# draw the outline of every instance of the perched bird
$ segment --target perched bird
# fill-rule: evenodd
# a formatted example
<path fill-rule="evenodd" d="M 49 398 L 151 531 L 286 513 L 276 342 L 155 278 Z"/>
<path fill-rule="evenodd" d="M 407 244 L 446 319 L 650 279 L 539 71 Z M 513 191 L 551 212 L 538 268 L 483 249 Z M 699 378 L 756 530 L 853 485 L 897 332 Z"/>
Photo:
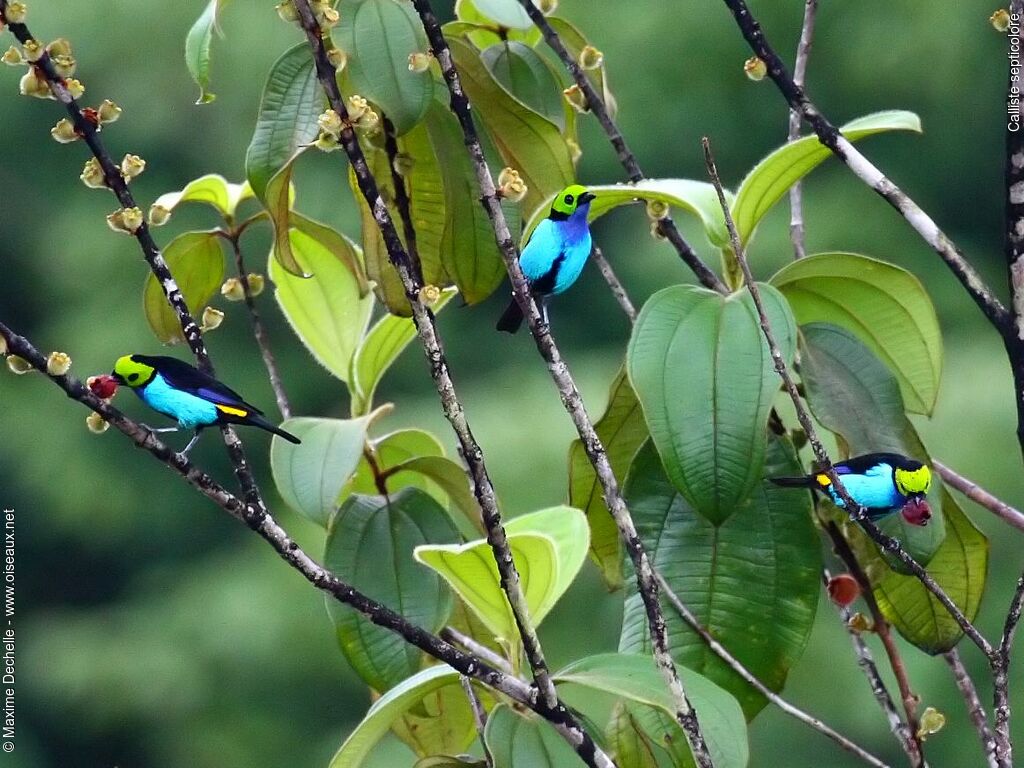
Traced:
<path fill-rule="evenodd" d="M 851 498 L 866 509 L 869 518 L 874 520 L 900 509 L 907 521 L 919 525 L 927 524 L 930 514 L 925 497 L 931 486 L 931 473 L 929 467 L 921 462 L 895 453 L 874 453 L 856 457 L 835 464 L 834 468 Z M 774 484 L 785 487 L 806 487 L 827 494 L 834 504 L 842 509 L 845 505 L 825 473 L 817 473 L 806 476 L 769 478 Z"/>
<path fill-rule="evenodd" d="M 241 396 L 214 378 L 179 359 L 165 356 L 149 356 L 136 354 L 119 357 L 110 376 L 119 383 L 128 386 L 151 408 L 176 420 L 179 426 L 153 429 L 154 432 L 167 432 L 193 428 L 196 433 L 181 453 L 186 455 L 198 439 L 203 428 L 213 425 L 230 424 L 252 425 L 273 433 L 295 444 L 301 443 L 298 438 L 276 427 L 262 417 L 262 412 L 244 401 Z"/>
<path fill-rule="evenodd" d="M 530 285 L 534 298 L 539 301 L 546 323 L 548 297 L 564 292 L 577 280 L 591 251 L 592 241 L 587 220 L 591 202 L 595 196 L 580 185 L 571 185 L 562 190 L 554 199 L 548 217 L 540 222 L 520 256 L 519 264 Z M 496 325 L 498 330 L 515 333 L 519 330 L 524 317 L 514 297 Z"/>

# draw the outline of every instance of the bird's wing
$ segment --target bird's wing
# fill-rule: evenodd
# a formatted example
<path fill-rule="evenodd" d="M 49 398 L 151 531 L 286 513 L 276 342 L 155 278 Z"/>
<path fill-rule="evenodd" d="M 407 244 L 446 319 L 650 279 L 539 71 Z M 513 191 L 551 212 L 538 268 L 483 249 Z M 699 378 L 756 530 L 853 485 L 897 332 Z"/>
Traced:
<path fill-rule="evenodd" d="M 549 273 L 563 251 L 564 243 L 556 222 L 546 218 L 538 225 L 520 256 L 520 266 L 528 280 L 532 283 L 538 282 Z"/>
<path fill-rule="evenodd" d="M 153 357 L 143 361 L 156 368 L 170 386 L 189 393 L 215 404 L 245 410 L 247 413 L 235 415 L 263 414 L 260 410 L 248 403 L 236 392 L 207 374 L 176 358 L 170 357 Z"/>
<path fill-rule="evenodd" d="M 862 474 L 867 473 L 873 468 L 883 464 L 889 465 L 891 472 L 891 467 L 896 465 L 902 458 L 899 455 L 890 453 L 872 453 L 851 458 L 836 465 L 836 470 L 842 472 L 845 468 L 845 472 Z"/>

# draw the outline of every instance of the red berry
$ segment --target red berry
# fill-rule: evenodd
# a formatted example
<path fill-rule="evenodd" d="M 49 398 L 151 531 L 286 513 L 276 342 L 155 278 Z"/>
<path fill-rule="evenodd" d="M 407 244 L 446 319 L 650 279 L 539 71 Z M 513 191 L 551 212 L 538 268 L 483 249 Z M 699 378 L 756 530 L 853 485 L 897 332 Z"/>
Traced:
<path fill-rule="evenodd" d="M 902 508 L 901 513 L 906 521 L 911 524 L 919 526 L 926 526 L 932 515 L 930 507 L 927 501 L 922 498 L 912 498 Z"/>
<path fill-rule="evenodd" d="M 832 577 L 827 584 L 827 590 L 831 599 L 838 605 L 845 607 L 853 603 L 860 594 L 860 586 L 854 577 L 849 574 L 844 573 Z"/>
<path fill-rule="evenodd" d="M 87 381 L 87 385 L 94 395 L 105 400 L 114 396 L 118 387 L 118 382 L 111 375 L 106 374 L 90 377 Z"/>

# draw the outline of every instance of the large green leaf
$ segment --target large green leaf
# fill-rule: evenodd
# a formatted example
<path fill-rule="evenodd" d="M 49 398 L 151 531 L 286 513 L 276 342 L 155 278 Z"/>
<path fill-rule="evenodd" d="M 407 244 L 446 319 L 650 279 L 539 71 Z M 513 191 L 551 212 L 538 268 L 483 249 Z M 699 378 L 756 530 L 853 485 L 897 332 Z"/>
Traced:
<path fill-rule="evenodd" d="M 210 73 L 210 47 L 214 30 L 219 32 L 217 16 L 221 8 L 226 4 L 227 0 L 211 0 L 188 33 L 185 44 L 185 58 L 187 67 L 193 79 L 200 88 L 200 94 L 196 104 L 203 104 L 211 102 L 217 97 L 209 91 Z"/>
<path fill-rule="evenodd" d="M 627 367 L 631 383 L 642 405 L 650 433 L 672 482 L 699 513 L 719 525 L 741 505 L 761 480 L 765 451 L 765 425 L 779 382 L 750 295 L 745 291 L 726 296 L 694 286 L 674 286 L 655 293 L 645 304 L 634 327 L 627 354 Z M 773 287 L 760 286 L 768 317 L 785 361 L 792 362 L 796 344 L 796 327 L 785 300 Z"/>
<path fill-rule="evenodd" d="M 488 71 L 479 54 L 468 42 L 456 38 L 449 41 L 454 60 L 459 71 L 465 91 L 505 164 L 518 170 L 529 189 L 523 203 L 523 210 L 532 210 L 574 180 L 574 170 L 569 150 L 557 124 L 530 109 L 508 94 Z"/>
<path fill-rule="evenodd" d="M 572 684 L 597 692 L 609 694 L 652 707 L 673 718 L 675 712 L 674 703 L 663 678 L 656 668 L 651 656 L 618 653 L 592 655 L 573 663 L 553 676 L 554 681 L 561 686 Z M 749 756 L 746 725 L 742 710 L 733 696 L 705 677 L 690 669 L 679 667 L 678 672 L 688 698 L 697 714 L 716 768 L 743 768 L 748 763 Z"/>
<path fill-rule="evenodd" d="M 459 535 L 444 511 L 433 498 L 416 488 L 407 488 L 388 496 L 350 495 L 331 519 L 324 557 L 324 566 L 348 584 L 371 594 L 415 624 L 435 633 L 444 625 L 452 609 L 452 596 L 442 579 L 414 561 L 413 552 L 417 546 L 453 540 Z M 376 691 L 385 691 L 419 670 L 422 665 L 423 652 L 392 631 L 374 624 L 364 616 L 327 596 L 326 603 L 343 652 L 355 671 Z"/>
<path fill-rule="evenodd" d="M 416 767 L 445 768 L 446 764 L 442 762 L 430 763 L 430 759 L 464 751 L 478 737 L 471 708 L 465 692 L 460 684 L 451 684 L 425 696 L 423 700 L 392 725 L 392 732 L 423 760 L 417 762 Z M 449 763 L 446 768 L 473 768 L 473 763 Z M 487 768 L 484 764 L 475 768 Z M 481 698 L 488 700 L 484 693 Z"/>
<path fill-rule="evenodd" d="M 452 283 L 444 268 L 443 238 L 447 216 L 447 199 L 443 185 L 446 159 L 435 148 L 425 119 L 398 140 L 398 148 L 411 167 L 404 172 L 404 183 L 410 203 L 410 212 L 415 230 L 417 252 L 425 284 L 444 287 Z M 451 112 L 435 99 L 431 102 L 428 116 L 439 111 Z"/>
<path fill-rule="evenodd" d="M 188 183 L 183 189 L 163 194 L 154 201 L 153 206 L 161 208 L 170 213 L 181 203 L 191 202 L 207 204 L 216 209 L 223 218 L 234 218 L 239 203 L 254 196 L 248 181 L 238 184 L 229 182 L 220 174 L 207 174 Z"/>
<path fill-rule="evenodd" d="M 843 327 L 854 333 L 875 355 L 889 366 L 898 379 L 905 404 L 910 411 L 930 414 L 936 402 L 942 366 L 942 337 L 935 309 L 923 286 L 915 276 L 900 267 L 861 255 L 849 253 L 821 253 L 793 262 L 774 275 L 771 281 L 788 299 L 799 324 L 826 322 Z"/>
<path fill-rule="evenodd" d="M 632 204 L 639 200 L 663 202 L 697 216 L 700 220 L 710 241 L 721 247 L 729 241 L 722 212 L 714 187 L 706 182 L 683 179 L 645 179 L 634 184 L 589 185 L 588 190 L 597 195 L 590 208 L 589 220 L 593 221 L 617 207 Z M 539 223 L 548 215 L 555 193 L 551 193 L 538 208 L 534 209 L 524 230 L 523 245 Z M 726 190 L 727 199 L 732 200 L 732 194 Z"/>
<path fill-rule="evenodd" d="M 517 0 L 473 0 L 477 10 L 491 20 L 504 27 L 515 29 L 529 29 L 533 23 L 526 11 L 522 7 Z"/>
<path fill-rule="evenodd" d="M 389 433 L 381 437 L 369 440 L 379 471 L 387 473 L 403 462 L 419 457 L 443 457 L 445 453 L 444 447 L 432 433 L 415 429 L 406 429 Z M 360 460 L 358 467 L 342 491 L 342 501 L 351 493 L 372 494 L 380 493 L 373 471 L 364 455 Z M 438 486 L 420 475 L 400 476 L 396 475 L 387 487 L 392 490 L 411 485 L 422 489 L 440 500 L 444 497 Z"/>
<path fill-rule="evenodd" d="M 440 456 L 419 456 L 409 459 L 393 467 L 395 480 L 400 479 L 407 473 L 429 479 L 443 490 L 452 505 L 462 514 L 455 521 L 462 533 L 471 536 L 483 532 L 482 527 L 481 508 L 472 490 L 469 476 L 464 468 L 450 459 Z"/>
<path fill-rule="evenodd" d="M 286 420 L 280 427 L 301 439 L 301 444 L 296 445 L 275 436 L 271 445 L 271 469 L 278 491 L 288 506 L 308 519 L 326 528 L 332 513 L 337 508 L 343 487 L 355 470 L 362 456 L 366 438 L 366 432 L 375 414 L 371 414 L 362 418 L 347 420 L 303 417 Z"/>
<path fill-rule="evenodd" d="M 569 507 L 559 506 L 517 517 L 504 524 L 509 544 L 519 573 L 530 616 L 535 625 L 539 625 L 571 583 L 585 560 L 589 539 L 585 516 L 578 510 Z M 483 538 L 460 545 L 417 547 L 415 558 L 438 572 L 477 614 L 495 636 L 511 643 L 517 638 L 516 624 L 504 592 L 489 543 Z"/>
<path fill-rule="evenodd" d="M 624 493 L 639 533 L 653 564 L 704 627 L 759 679 L 776 692 L 782 689 L 788 674 L 804 650 L 812 628 L 820 590 L 821 557 L 809 496 L 805 490 L 784 489 L 763 480 L 750 499 L 718 527 L 696 513 L 668 480 L 654 447 L 649 442 L 635 457 Z M 766 705 L 766 700 L 714 654 L 666 601 L 666 617 L 670 647 L 678 664 L 701 673 L 736 696 L 750 720 Z M 649 652 L 650 641 L 643 603 L 635 589 L 626 599 L 619 650 L 627 652 Z M 764 476 L 789 476 L 803 472 L 790 442 L 773 437 L 770 441 Z"/>
<path fill-rule="evenodd" d="M 754 167 L 740 185 L 732 213 L 741 241 L 745 244 L 751 237 L 758 223 L 772 206 L 787 193 L 788 189 L 830 156 L 831 151 L 820 142 L 817 136 L 809 136 L 786 144 L 771 153 Z M 853 141 L 878 133 L 899 130 L 921 132 L 920 118 L 912 112 L 893 110 L 870 114 L 850 122 L 839 129 L 846 139 Z"/>
<path fill-rule="evenodd" d="M 518 41 L 533 46 L 539 42 L 542 36 L 540 31 L 531 24 L 523 28 L 515 28 L 503 26 L 480 11 L 473 0 L 456 0 L 455 7 L 456 21 L 446 23 L 443 27 L 444 36 L 449 40 L 455 37 L 467 37 L 477 48 L 482 49 L 505 40 Z"/>
<path fill-rule="evenodd" d="M 832 325 L 815 323 L 801 327 L 802 365 L 801 369 L 808 405 L 821 424 L 838 435 L 851 455 L 885 451 L 897 452 L 927 462 L 930 457 L 904 412 L 899 387 L 893 374 L 849 331 Z M 943 496 L 937 478 L 929 495 L 929 501 L 936 513 L 926 527 L 909 524 L 900 514 L 893 514 L 879 523 L 885 532 L 900 539 L 906 549 L 921 563 L 927 564 L 941 544 L 945 536 L 944 516 L 940 514 Z M 906 567 L 890 557 L 891 565 L 901 570 Z"/>
<path fill-rule="evenodd" d="M 614 707 L 606 732 L 606 741 L 618 768 L 658 768 L 657 757 L 659 749 L 644 732 L 634 711 L 638 705 L 619 700 Z"/>
<path fill-rule="evenodd" d="M 580 765 L 580 761 L 573 748 L 547 721 L 532 713 L 521 713 L 502 703 L 490 712 L 485 729 L 485 741 L 492 756 L 494 768 L 565 768 Z"/>
<path fill-rule="evenodd" d="M 565 130 L 565 114 L 561 83 L 544 60 L 532 47 L 518 41 L 506 41 L 487 47 L 480 56 L 489 72 L 509 94 L 528 107 L 559 126 L 560 130 Z"/>
<path fill-rule="evenodd" d="M 416 336 L 416 328 L 412 318 L 386 315 L 371 327 L 356 350 L 351 362 L 351 370 L 347 379 L 352 397 L 352 415 L 361 415 L 371 409 L 375 391 L 383 376 L 401 353 Z M 435 313 L 439 312 L 457 292 L 453 289 L 445 289 L 432 309 Z"/>
<path fill-rule="evenodd" d="M 433 96 L 433 80 L 429 71 L 414 72 L 409 69 L 409 54 L 426 52 L 429 48 L 422 25 L 410 3 L 393 0 L 354 0 L 345 4 L 341 11 L 341 20 L 334 34 L 337 45 L 348 54 L 348 63 L 344 72 L 349 90 L 366 98 L 378 105 L 392 122 L 400 135 L 407 132 L 422 118 Z"/>
<path fill-rule="evenodd" d="M 199 319 L 205 306 L 218 291 L 224 279 L 224 257 L 218 236 L 213 232 L 187 232 L 177 237 L 166 246 L 163 255 L 193 317 Z M 164 343 L 178 343 L 184 340 L 179 319 L 175 311 L 169 305 L 162 286 L 152 274 L 146 274 L 143 292 L 144 310 L 148 323 L 159 340 Z"/>
<path fill-rule="evenodd" d="M 606 584 L 611 590 L 622 586 L 622 570 L 621 543 L 617 526 L 604 502 L 601 485 L 580 440 L 574 440 L 569 449 L 569 504 L 587 513 L 591 539 L 590 555 L 600 568 Z M 620 370 L 612 384 L 605 413 L 595 425 L 616 479 L 621 485 L 637 450 L 649 436 L 642 410 L 624 370 Z"/>

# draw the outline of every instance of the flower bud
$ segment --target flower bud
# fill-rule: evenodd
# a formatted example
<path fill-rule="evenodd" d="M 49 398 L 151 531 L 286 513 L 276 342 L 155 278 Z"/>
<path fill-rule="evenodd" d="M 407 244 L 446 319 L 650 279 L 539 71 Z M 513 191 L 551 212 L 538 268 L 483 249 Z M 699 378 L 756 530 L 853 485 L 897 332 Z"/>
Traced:
<path fill-rule="evenodd" d="M 423 286 L 419 292 L 419 298 L 422 304 L 428 307 L 432 306 L 441 298 L 442 292 L 438 286 L 432 284 Z"/>
<path fill-rule="evenodd" d="M 650 234 L 653 239 L 661 241 L 666 239 L 666 238 L 661 229 L 661 221 L 655 220 L 650 223 Z"/>
<path fill-rule="evenodd" d="M 509 167 L 504 167 L 500 173 L 498 179 L 498 192 L 501 197 L 512 202 L 519 202 L 524 198 L 527 193 L 527 186 L 521 177 L 518 171 Z"/>
<path fill-rule="evenodd" d="M 94 157 L 88 160 L 85 164 L 80 178 L 87 187 L 97 189 L 106 188 L 106 183 L 105 176 L 102 167 L 97 159 Z"/>
<path fill-rule="evenodd" d="M 570 159 L 574 165 L 578 162 L 582 155 L 582 149 L 578 142 L 571 138 L 566 138 L 565 141 L 570 153 Z"/>
<path fill-rule="evenodd" d="M 171 217 L 172 211 L 164 206 L 155 204 L 150 207 L 148 214 L 148 221 L 151 226 L 163 226 Z"/>
<path fill-rule="evenodd" d="M 211 307 L 206 307 L 203 313 L 201 321 L 201 329 L 204 333 L 210 331 L 214 330 L 222 324 L 225 316 L 224 312 Z"/>
<path fill-rule="evenodd" d="M 54 126 L 51 130 L 51 136 L 58 142 L 64 144 L 71 143 L 77 140 L 79 136 L 72 122 L 67 118 L 61 118 Z"/>
<path fill-rule="evenodd" d="M 137 207 L 130 208 L 121 208 L 106 217 L 108 225 L 113 231 L 134 234 L 144 222 L 142 211 Z"/>
<path fill-rule="evenodd" d="M 54 351 L 47 357 L 47 373 L 52 376 L 64 376 L 69 370 L 72 363 L 70 356 L 63 352 Z"/>
<path fill-rule="evenodd" d="M 295 7 L 293 0 L 286 0 L 277 5 L 276 9 L 279 16 L 283 21 L 291 23 L 298 22 L 300 18 L 297 10 Z"/>
<path fill-rule="evenodd" d="M 322 132 L 329 134 L 336 138 L 340 137 L 340 134 L 343 126 L 343 122 L 337 112 L 332 109 L 328 109 L 318 117 L 318 124 Z"/>
<path fill-rule="evenodd" d="M 57 38 L 46 46 L 47 52 L 53 57 L 65 55 L 70 56 L 72 53 L 72 48 L 70 42 L 64 38 Z"/>
<path fill-rule="evenodd" d="M 244 289 L 240 280 L 234 276 L 226 280 L 222 285 L 220 290 L 223 297 L 229 301 L 243 301 L 245 297 Z"/>
<path fill-rule="evenodd" d="M 263 274 L 253 273 L 249 273 L 247 276 L 247 281 L 249 285 L 250 295 L 254 297 L 259 296 L 264 291 L 265 285 L 265 280 Z"/>
<path fill-rule="evenodd" d="M 369 106 L 366 99 L 358 95 L 351 95 L 346 102 L 346 107 L 350 120 L 354 122 L 360 118 L 363 114 L 369 110 Z"/>
<path fill-rule="evenodd" d="M 115 103 L 108 99 L 102 102 L 98 109 L 98 120 L 101 125 L 116 122 L 121 115 L 122 109 Z"/>
<path fill-rule="evenodd" d="M 12 45 L 8 49 L 0 58 L 0 61 L 10 66 L 16 66 L 25 64 L 26 62 L 20 50 L 16 47 Z"/>
<path fill-rule="evenodd" d="M 412 52 L 408 58 L 408 70 L 415 73 L 421 73 L 427 71 L 430 65 L 430 54 L 422 52 Z"/>
<path fill-rule="evenodd" d="M 326 7 L 322 13 L 317 16 L 318 21 L 324 29 L 331 29 L 339 23 L 340 19 L 340 15 L 338 11 L 331 7 Z"/>
<path fill-rule="evenodd" d="M 4 356 L 7 354 L 8 348 L 6 337 L 0 335 L 0 356 Z"/>
<path fill-rule="evenodd" d="M 34 39 L 28 39 L 23 44 L 24 57 L 30 62 L 35 63 L 40 59 L 45 51 L 45 47 L 38 41 Z"/>
<path fill-rule="evenodd" d="M 415 159 L 406 153 L 398 152 L 395 156 L 393 163 L 394 171 L 400 176 L 404 178 L 410 174 L 415 166 Z"/>
<path fill-rule="evenodd" d="M 347 54 L 342 50 L 338 48 L 333 48 L 327 52 L 328 61 L 335 69 L 337 71 L 342 71 L 345 67 L 347 63 Z"/>
<path fill-rule="evenodd" d="M 84 95 L 85 89 L 84 85 L 79 80 L 72 78 L 65 80 L 64 85 L 73 99 L 78 100 Z"/>
<path fill-rule="evenodd" d="M 574 84 L 562 92 L 569 103 L 577 112 L 586 113 L 590 110 L 586 96 L 578 85 Z"/>
<path fill-rule="evenodd" d="M 131 154 L 126 154 L 123 158 L 120 165 L 120 169 L 123 176 L 127 181 L 138 176 L 145 170 L 146 162 L 142 158 L 137 155 Z"/>
<path fill-rule="evenodd" d="M 557 10 L 558 4 L 558 0 L 536 0 L 535 3 L 543 15 L 548 16 L 552 14 Z"/>
<path fill-rule="evenodd" d="M 7 5 L 3 15 L 8 24 L 23 24 L 26 18 L 27 12 L 26 4 L 22 2 L 9 2 Z"/>
<path fill-rule="evenodd" d="M 21 79 L 19 85 L 20 94 L 43 99 L 54 98 L 50 88 L 47 82 L 40 71 L 36 67 L 31 67 Z"/>
<path fill-rule="evenodd" d="M 859 596 L 861 592 L 859 585 L 855 578 L 849 574 L 844 573 L 835 575 L 828 581 L 827 588 L 828 593 L 833 602 L 840 606 L 846 607 L 853 603 Z"/>
<path fill-rule="evenodd" d="M 649 220 L 657 222 L 663 220 L 669 216 L 670 212 L 670 205 L 662 200 L 648 200 L 646 204 L 646 212 Z"/>
<path fill-rule="evenodd" d="M 92 411 L 86 419 L 87 428 L 94 434 L 102 434 L 109 429 L 109 423 L 98 413 Z"/>
<path fill-rule="evenodd" d="M 874 631 L 874 626 L 871 620 L 858 611 L 852 615 L 847 623 L 848 628 L 852 631 L 857 633 L 870 632 Z"/>
<path fill-rule="evenodd" d="M 8 355 L 6 359 L 7 365 L 10 371 L 18 375 L 22 375 L 30 372 L 34 370 L 33 366 L 28 361 L 21 357 L 16 355 Z"/>
<path fill-rule="evenodd" d="M 87 379 L 86 384 L 89 389 L 93 394 L 101 399 L 109 401 L 116 393 L 118 386 L 118 381 L 108 374 L 96 376 L 91 376 Z"/>
<path fill-rule="evenodd" d="M 56 71 L 62 78 L 68 78 L 74 75 L 77 66 L 77 62 L 73 56 L 66 54 L 50 57 Z"/>
<path fill-rule="evenodd" d="M 757 82 L 763 80 L 767 73 L 767 67 L 764 61 L 758 57 L 754 56 L 745 61 L 744 66 L 744 71 L 749 80 Z"/>
<path fill-rule="evenodd" d="M 322 152 L 332 152 L 341 148 L 341 147 L 338 137 L 331 134 L 321 132 L 313 145 Z"/>
<path fill-rule="evenodd" d="M 990 17 L 989 20 L 994 29 L 1000 32 L 1006 32 L 1010 25 L 1010 15 L 1006 9 L 1000 8 L 993 13 Z"/>
<path fill-rule="evenodd" d="M 580 52 L 578 59 L 579 66 L 585 70 L 595 70 L 601 67 L 603 63 L 603 53 L 598 49 L 591 45 L 586 45 Z"/>
<path fill-rule="evenodd" d="M 940 712 L 933 707 L 927 707 L 920 717 L 917 737 L 923 741 L 929 736 L 939 732 L 944 727 L 946 720 L 944 714 Z"/>
<path fill-rule="evenodd" d="M 354 123 L 355 128 L 366 133 L 372 133 L 376 132 L 380 125 L 380 118 L 378 114 L 371 109 L 367 109 Z"/>

